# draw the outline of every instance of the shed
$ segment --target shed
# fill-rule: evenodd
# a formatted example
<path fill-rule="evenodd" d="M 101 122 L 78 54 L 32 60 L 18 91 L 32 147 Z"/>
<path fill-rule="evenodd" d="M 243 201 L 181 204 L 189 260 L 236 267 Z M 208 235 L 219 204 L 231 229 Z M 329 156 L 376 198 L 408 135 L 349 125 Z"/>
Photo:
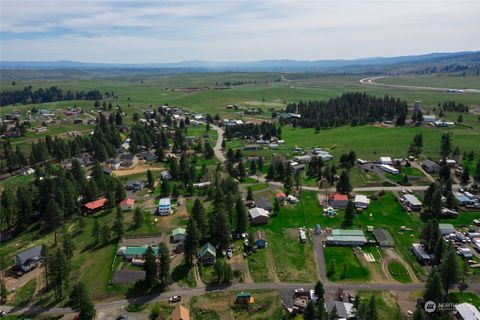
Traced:
<path fill-rule="evenodd" d="M 380 228 L 373 230 L 373 233 L 378 244 L 383 247 L 393 247 L 394 245 L 394 241 L 392 237 L 389 232 L 386 229 Z"/>
<path fill-rule="evenodd" d="M 263 248 L 265 247 L 267 242 L 266 239 L 265 234 L 263 231 L 259 230 L 257 230 L 254 235 L 254 239 L 255 243 L 258 248 Z"/>
<path fill-rule="evenodd" d="M 254 299 L 252 295 L 248 292 L 241 292 L 237 294 L 236 298 L 235 303 L 244 304 L 250 304 L 254 303 Z"/>
<path fill-rule="evenodd" d="M 257 225 L 268 224 L 269 212 L 261 208 L 256 207 L 249 210 L 249 214 L 250 222 L 253 225 Z"/>
<path fill-rule="evenodd" d="M 393 163 L 391 157 L 380 157 L 378 162 L 381 164 L 388 165 L 392 165 Z"/>
<path fill-rule="evenodd" d="M 216 260 L 216 251 L 215 247 L 211 244 L 207 243 L 200 249 L 197 255 L 198 257 L 199 262 L 203 264 L 214 264 Z"/>
<path fill-rule="evenodd" d="M 429 159 L 425 159 L 427 160 L 422 161 L 421 165 L 424 170 L 428 173 L 438 173 L 440 170 L 440 165 Z"/>
<path fill-rule="evenodd" d="M 186 230 L 183 228 L 177 228 L 172 230 L 172 238 L 173 242 L 181 242 L 185 241 L 186 235 Z"/>

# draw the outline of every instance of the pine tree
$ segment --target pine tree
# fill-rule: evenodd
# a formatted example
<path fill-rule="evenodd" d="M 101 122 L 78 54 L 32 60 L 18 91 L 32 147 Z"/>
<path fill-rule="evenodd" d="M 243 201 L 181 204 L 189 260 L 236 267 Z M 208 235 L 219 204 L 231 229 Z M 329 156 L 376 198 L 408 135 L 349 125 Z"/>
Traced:
<path fill-rule="evenodd" d="M 70 299 L 70 306 L 75 310 L 80 310 L 81 306 L 87 302 L 89 301 L 89 299 L 87 289 L 83 282 L 77 282 L 73 287 L 69 297 Z"/>
<path fill-rule="evenodd" d="M 323 304 L 324 302 L 324 296 L 325 290 L 323 285 L 321 281 L 318 281 L 315 286 L 314 288 L 314 292 L 317 298 L 317 304 Z"/>
<path fill-rule="evenodd" d="M 196 199 L 193 206 L 192 211 L 192 216 L 195 221 L 198 228 L 201 232 L 201 237 L 199 238 L 205 242 L 209 235 L 207 217 L 206 219 L 205 209 L 199 199 Z"/>
<path fill-rule="evenodd" d="M 144 219 L 142 210 L 138 207 L 137 206 L 134 210 L 134 214 L 133 221 L 134 228 L 139 228 L 143 223 Z"/>
<path fill-rule="evenodd" d="M 5 281 L 3 276 L 1 276 L 0 279 L 0 305 L 5 305 L 7 301 L 8 295 L 8 291 L 6 286 Z"/>
<path fill-rule="evenodd" d="M 104 223 L 101 228 L 100 237 L 101 235 L 101 242 L 103 246 L 107 245 L 110 241 L 110 229 L 106 223 Z"/>
<path fill-rule="evenodd" d="M 447 158 L 450 154 L 452 152 L 452 148 L 451 137 L 450 133 L 443 133 L 441 137 L 441 141 L 440 154 L 442 158 Z"/>
<path fill-rule="evenodd" d="M 314 303 L 310 300 L 308 303 L 304 313 L 304 320 L 317 320 L 318 316 L 317 308 L 316 307 Z"/>
<path fill-rule="evenodd" d="M 147 170 L 147 185 L 150 190 L 153 190 L 155 182 L 152 171 L 151 170 Z"/>
<path fill-rule="evenodd" d="M 195 257 L 198 249 L 199 244 L 200 234 L 196 223 L 194 218 L 190 217 L 187 224 L 186 233 L 186 237 L 185 241 L 184 248 L 185 253 L 184 254 L 185 260 L 188 265 L 192 265 L 194 257 Z"/>
<path fill-rule="evenodd" d="M 238 170 L 238 174 L 240 181 L 243 181 L 246 177 L 246 170 L 244 166 L 243 162 L 239 162 L 237 170 Z"/>
<path fill-rule="evenodd" d="M 350 182 L 349 175 L 347 170 L 346 170 L 341 173 L 340 178 L 337 184 L 337 191 L 344 194 L 348 194 L 352 189 L 351 183 Z"/>
<path fill-rule="evenodd" d="M 451 243 L 448 243 L 441 263 L 439 268 L 443 286 L 446 294 L 448 294 L 449 289 L 459 281 L 459 267 L 456 254 L 455 249 Z"/>
<path fill-rule="evenodd" d="M 71 261 L 73 257 L 76 246 L 70 233 L 68 231 L 64 233 L 63 238 L 63 250 L 67 259 L 68 259 L 70 264 L 71 266 Z"/>
<path fill-rule="evenodd" d="M 69 264 L 63 250 L 57 249 L 48 260 L 49 264 L 48 268 L 49 270 L 49 282 L 50 286 L 54 289 L 55 293 L 55 297 L 59 300 L 63 298 L 63 294 L 66 289 L 69 285 L 70 277 L 70 269 Z"/>
<path fill-rule="evenodd" d="M 247 190 L 247 194 L 246 199 L 248 201 L 253 201 L 254 199 L 252 188 L 249 186 Z"/>
<path fill-rule="evenodd" d="M 169 250 L 165 243 L 161 242 L 159 245 L 159 253 L 158 251 L 159 259 L 159 274 L 161 283 L 164 285 L 166 284 L 170 275 L 170 259 Z"/>
<path fill-rule="evenodd" d="M 354 205 L 352 201 L 348 201 L 348 203 L 345 212 L 344 221 L 342 222 L 342 226 L 343 228 L 347 228 L 351 226 L 353 224 L 353 220 L 355 217 L 355 209 Z"/>
<path fill-rule="evenodd" d="M 177 199 L 179 197 L 179 193 L 178 188 L 176 184 L 175 183 L 172 190 L 172 194 L 171 195 L 173 199 Z"/>
<path fill-rule="evenodd" d="M 100 241 L 100 227 L 97 219 L 95 218 L 94 217 L 94 222 L 92 230 L 92 235 L 94 238 L 96 243 L 99 243 Z"/>
<path fill-rule="evenodd" d="M 464 184 L 468 183 L 469 179 L 470 181 L 470 176 L 469 167 L 467 166 L 465 166 L 463 170 L 463 172 L 461 178 L 461 182 Z"/>
<path fill-rule="evenodd" d="M 57 244 L 57 228 L 61 225 L 63 224 L 63 218 L 64 216 L 60 208 L 57 203 L 54 199 L 50 199 L 50 200 L 47 205 L 46 214 L 46 222 L 49 228 L 54 231 L 54 236 L 55 244 Z"/>
<path fill-rule="evenodd" d="M 235 208 L 237 220 L 237 232 L 241 233 L 246 232 L 247 228 L 248 218 L 247 219 L 246 209 L 241 198 L 238 198 L 236 204 Z"/>
<path fill-rule="evenodd" d="M 152 288 L 156 281 L 155 279 L 158 272 L 158 271 L 155 254 L 151 246 L 148 246 L 148 247 L 144 255 L 145 282 L 148 288 Z"/>
<path fill-rule="evenodd" d="M 121 239 L 124 235 L 125 231 L 124 224 L 124 219 L 123 212 L 120 206 L 117 206 L 116 211 L 116 215 L 113 227 L 115 231 L 115 234 L 118 239 Z"/>
<path fill-rule="evenodd" d="M 426 319 L 425 314 L 422 308 L 418 306 L 417 307 L 413 315 L 413 320 L 424 320 Z"/>
<path fill-rule="evenodd" d="M 442 302 L 445 296 L 445 293 L 443 288 L 442 281 L 437 269 L 435 268 L 434 268 L 429 275 L 426 285 L 424 293 L 424 300 L 427 301 L 432 301 L 436 303 Z"/>
<path fill-rule="evenodd" d="M 17 227 L 19 231 L 23 231 L 29 225 L 33 208 L 33 201 L 32 194 L 26 187 L 22 185 L 18 187 L 17 192 L 16 200 L 18 217 L 17 222 Z"/>
<path fill-rule="evenodd" d="M 368 310 L 367 316 L 369 320 L 374 320 L 378 319 L 378 313 L 376 305 L 376 300 L 375 295 L 372 295 L 369 301 Z"/>

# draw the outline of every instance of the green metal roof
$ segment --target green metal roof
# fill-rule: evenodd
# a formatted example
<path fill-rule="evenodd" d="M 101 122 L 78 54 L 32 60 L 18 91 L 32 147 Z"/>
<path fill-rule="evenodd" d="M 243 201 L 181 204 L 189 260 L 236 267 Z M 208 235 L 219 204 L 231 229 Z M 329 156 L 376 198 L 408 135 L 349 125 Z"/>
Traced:
<path fill-rule="evenodd" d="M 184 235 L 186 234 L 186 230 L 183 228 L 177 228 L 173 230 L 172 231 L 172 236 L 180 235 Z"/>
<path fill-rule="evenodd" d="M 237 298 L 250 298 L 251 296 L 252 295 L 248 292 L 241 292 L 237 294 Z"/>
<path fill-rule="evenodd" d="M 199 256 L 201 257 L 202 256 L 207 252 L 210 252 L 215 258 L 216 256 L 216 250 L 214 246 L 212 244 L 208 243 L 207 243 L 199 250 L 198 255 Z"/>
<path fill-rule="evenodd" d="M 125 255 L 141 255 L 145 254 L 146 250 L 147 250 L 148 246 L 142 246 L 140 247 L 127 247 L 125 253 Z M 158 247 L 152 247 L 154 254 L 158 254 Z"/>

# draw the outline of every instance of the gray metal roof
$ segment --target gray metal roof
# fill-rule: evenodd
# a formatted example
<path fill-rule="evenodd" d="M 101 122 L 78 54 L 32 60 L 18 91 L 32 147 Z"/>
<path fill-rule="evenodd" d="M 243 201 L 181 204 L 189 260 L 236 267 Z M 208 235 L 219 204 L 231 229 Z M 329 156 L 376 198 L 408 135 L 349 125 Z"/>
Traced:
<path fill-rule="evenodd" d="M 41 256 L 42 246 L 39 245 L 39 246 L 34 247 L 21 252 L 16 255 L 19 260 L 23 263 L 30 259 Z"/>
<path fill-rule="evenodd" d="M 404 197 L 404 199 L 412 205 L 417 206 L 421 206 L 422 204 L 414 195 L 410 194 L 405 194 Z"/>
<path fill-rule="evenodd" d="M 373 233 L 374 233 L 376 239 L 380 244 L 393 245 L 394 243 L 394 241 L 391 235 L 386 229 L 380 228 L 378 229 L 374 229 Z"/>

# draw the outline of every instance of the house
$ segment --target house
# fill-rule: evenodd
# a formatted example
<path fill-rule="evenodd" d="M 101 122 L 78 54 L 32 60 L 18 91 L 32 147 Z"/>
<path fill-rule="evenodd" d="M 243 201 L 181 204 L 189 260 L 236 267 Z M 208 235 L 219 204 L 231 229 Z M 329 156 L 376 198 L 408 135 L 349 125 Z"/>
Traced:
<path fill-rule="evenodd" d="M 370 201 L 367 196 L 363 195 L 356 195 L 354 200 L 354 204 L 357 209 L 366 209 L 368 206 L 370 202 Z"/>
<path fill-rule="evenodd" d="M 160 178 L 163 180 L 168 180 L 172 179 L 172 177 L 169 171 L 164 171 L 160 173 Z"/>
<path fill-rule="evenodd" d="M 440 223 L 439 226 L 439 230 L 442 235 L 447 235 L 455 232 L 456 231 L 453 225 L 452 224 L 444 223 Z"/>
<path fill-rule="evenodd" d="M 393 247 L 394 245 L 394 241 L 392 237 L 389 232 L 386 229 L 380 228 L 373 230 L 373 233 L 378 244 L 382 247 Z"/>
<path fill-rule="evenodd" d="M 207 243 L 200 249 L 197 255 L 198 259 L 199 262 L 203 264 L 214 264 L 216 260 L 216 251 L 215 247 L 211 244 Z"/>
<path fill-rule="evenodd" d="M 412 246 L 412 250 L 415 255 L 419 261 L 420 262 L 423 264 L 430 264 L 432 258 L 431 257 L 425 250 L 423 246 L 419 243 L 413 243 Z"/>
<path fill-rule="evenodd" d="M 422 161 L 421 165 L 424 170 L 428 173 L 437 173 L 440 171 L 441 167 L 435 162 L 431 160 L 427 159 L 423 161 Z"/>
<path fill-rule="evenodd" d="M 259 198 L 255 200 L 255 206 L 259 208 L 261 208 L 269 212 L 271 212 L 273 208 L 271 201 L 265 198 Z"/>
<path fill-rule="evenodd" d="M 329 153 L 325 151 L 321 150 L 322 151 L 317 152 L 315 156 L 322 159 L 324 161 L 328 161 L 334 158 L 333 157 L 330 153 Z"/>
<path fill-rule="evenodd" d="M 423 122 L 426 123 L 433 123 L 437 120 L 435 115 L 423 115 Z"/>
<path fill-rule="evenodd" d="M 180 304 L 178 304 L 172 312 L 171 317 L 172 320 L 190 320 L 189 309 L 188 309 Z"/>
<path fill-rule="evenodd" d="M 441 217 L 452 218 L 457 218 L 459 213 L 456 211 L 445 207 L 441 209 L 441 214 L 440 212 Z"/>
<path fill-rule="evenodd" d="M 335 309 L 337 313 L 338 317 L 338 319 L 354 319 L 355 315 L 354 308 L 352 303 L 344 302 L 334 300 L 336 301 L 332 301 L 325 303 L 326 311 L 330 313 Z"/>
<path fill-rule="evenodd" d="M 269 212 L 261 208 L 257 207 L 249 209 L 249 213 L 250 223 L 253 225 L 259 225 L 268 224 Z"/>
<path fill-rule="evenodd" d="M 252 151 L 261 150 L 262 148 L 261 146 L 254 144 L 256 145 L 246 145 L 244 148 L 245 151 Z"/>
<path fill-rule="evenodd" d="M 126 247 L 124 254 L 124 256 L 125 260 L 130 261 L 134 259 L 143 259 L 143 257 L 147 250 L 149 246 L 145 245 L 143 246 L 132 246 Z M 151 247 L 153 250 L 155 255 L 157 255 L 159 250 L 158 247 Z"/>
<path fill-rule="evenodd" d="M 281 192 L 277 192 L 275 196 L 276 200 L 280 202 L 284 201 L 286 198 L 287 197 L 285 193 Z"/>
<path fill-rule="evenodd" d="M 346 208 L 349 200 L 348 197 L 348 195 L 340 194 L 336 193 L 336 194 L 331 195 L 328 200 L 328 205 L 334 208 Z"/>
<path fill-rule="evenodd" d="M 107 159 L 105 162 L 106 167 L 112 170 L 118 170 L 120 168 L 121 162 L 121 161 L 114 159 Z"/>
<path fill-rule="evenodd" d="M 364 245 L 367 241 L 362 230 L 355 230 L 333 229 L 331 235 L 327 237 L 327 244 L 333 245 L 346 246 L 359 246 Z"/>
<path fill-rule="evenodd" d="M 473 305 L 469 303 L 461 303 L 463 304 L 459 304 L 455 305 L 455 308 L 456 314 L 454 315 L 456 320 L 480 320 L 480 313 L 478 309 Z"/>
<path fill-rule="evenodd" d="M 254 303 L 254 299 L 252 295 L 248 292 L 241 292 L 237 294 L 236 298 L 235 303 L 242 304 L 250 304 Z"/>
<path fill-rule="evenodd" d="M 391 157 L 380 157 L 378 161 L 379 164 L 389 165 L 393 165 L 393 161 L 392 161 Z"/>
<path fill-rule="evenodd" d="M 171 203 L 170 198 L 161 198 L 159 201 L 158 207 L 157 208 L 157 212 L 158 214 L 163 216 L 168 215 L 171 213 Z"/>
<path fill-rule="evenodd" d="M 306 163 L 310 162 L 312 157 L 309 155 L 301 155 L 299 156 L 294 156 L 293 159 L 295 162 L 302 163 Z"/>
<path fill-rule="evenodd" d="M 380 168 L 380 169 L 391 174 L 395 175 L 399 174 L 399 170 L 390 165 L 382 164 L 381 163 Z"/>
<path fill-rule="evenodd" d="M 126 186 L 127 190 L 132 190 L 136 191 L 141 190 L 145 187 L 145 181 L 129 181 Z"/>
<path fill-rule="evenodd" d="M 119 203 L 121 204 L 119 204 L 122 210 L 122 211 L 126 211 L 133 210 L 135 205 L 135 200 L 127 197 L 128 198 L 126 198 Z"/>
<path fill-rule="evenodd" d="M 151 152 L 147 151 L 140 153 L 140 158 L 146 161 L 154 161 L 158 160 L 158 156 Z"/>
<path fill-rule="evenodd" d="M 292 162 L 290 164 L 290 168 L 291 168 L 293 172 L 297 172 L 301 170 L 304 170 L 305 166 L 306 165 L 302 163 Z"/>
<path fill-rule="evenodd" d="M 422 208 L 422 203 L 412 194 L 405 194 L 404 196 L 403 194 L 404 204 L 413 211 L 420 211 Z"/>
<path fill-rule="evenodd" d="M 254 237 L 255 245 L 259 248 L 263 248 L 265 247 L 267 243 L 264 232 L 260 230 L 258 230 L 254 233 Z"/>
<path fill-rule="evenodd" d="M 300 119 L 301 117 L 301 115 L 299 114 L 292 113 L 288 112 L 290 113 L 285 113 L 280 116 L 284 119 Z"/>
<path fill-rule="evenodd" d="M 186 230 L 183 228 L 177 228 L 173 230 L 172 231 L 172 238 L 173 242 L 181 242 L 185 241 L 186 237 Z"/>
<path fill-rule="evenodd" d="M 15 261 L 15 265 L 19 268 L 24 272 L 28 272 L 37 267 L 39 263 L 42 259 L 42 246 L 40 245 L 35 247 L 34 247 L 21 252 L 17 254 L 16 255 L 14 259 Z"/>
<path fill-rule="evenodd" d="M 100 199 L 90 202 L 85 203 L 84 208 L 85 212 L 89 214 L 94 213 L 102 209 L 104 206 L 108 201 L 106 198 L 100 198 Z"/>
<path fill-rule="evenodd" d="M 208 188 L 211 184 L 211 182 L 201 182 L 199 183 L 195 183 L 194 182 L 193 187 L 199 189 L 204 189 Z"/>
<path fill-rule="evenodd" d="M 120 162 L 121 160 L 121 166 L 124 167 L 130 167 L 134 166 L 138 164 L 138 158 L 137 156 L 130 153 L 124 153 L 126 154 L 121 154 L 119 157 Z"/>

